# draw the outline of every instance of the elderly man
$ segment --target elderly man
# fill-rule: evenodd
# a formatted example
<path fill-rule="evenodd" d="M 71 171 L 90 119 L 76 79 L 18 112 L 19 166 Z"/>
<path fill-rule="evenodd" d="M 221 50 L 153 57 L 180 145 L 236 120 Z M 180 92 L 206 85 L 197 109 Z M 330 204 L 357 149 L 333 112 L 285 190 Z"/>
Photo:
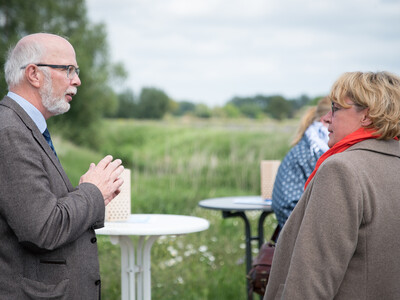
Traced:
<path fill-rule="evenodd" d="M 67 40 L 57 35 L 39 33 L 23 37 L 9 53 L 5 66 L 5 76 L 9 91 L 0 103 L 0 263 L 0 299 L 100 299 L 100 278 L 96 238 L 94 229 L 102 227 L 104 223 L 105 207 L 118 193 L 123 182 L 119 177 L 123 170 L 121 160 L 106 156 L 97 165 L 91 164 L 76 188 L 72 186 L 59 161 L 47 129 L 46 120 L 51 117 L 68 111 L 73 97 L 81 83 L 74 48 Z"/>

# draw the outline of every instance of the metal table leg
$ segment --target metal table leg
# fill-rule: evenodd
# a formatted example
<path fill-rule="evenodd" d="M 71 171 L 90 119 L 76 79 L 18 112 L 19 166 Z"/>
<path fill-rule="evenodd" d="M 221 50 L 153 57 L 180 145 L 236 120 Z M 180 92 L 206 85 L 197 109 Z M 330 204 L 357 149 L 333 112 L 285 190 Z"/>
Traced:
<path fill-rule="evenodd" d="M 258 236 L 251 236 L 251 226 L 249 221 L 245 213 L 243 212 L 222 211 L 223 218 L 238 217 L 242 218 L 244 222 L 245 226 L 246 253 L 246 275 L 248 274 L 252 266 L 252 251 L 251 240 L 258 240 L 258 247 L 260 248 L 264 242 L 264 229 L 263 227 L 265 219 L 271 212 L 264 211 L 260 216 L 258 222 Z M 252 295 L 248 295 L 248 300 L 253 300 Z M 249 284 L 247 281 L 247 290 L 249 290 Z M 262 296 L 259 297 L 262 299 Z"/>

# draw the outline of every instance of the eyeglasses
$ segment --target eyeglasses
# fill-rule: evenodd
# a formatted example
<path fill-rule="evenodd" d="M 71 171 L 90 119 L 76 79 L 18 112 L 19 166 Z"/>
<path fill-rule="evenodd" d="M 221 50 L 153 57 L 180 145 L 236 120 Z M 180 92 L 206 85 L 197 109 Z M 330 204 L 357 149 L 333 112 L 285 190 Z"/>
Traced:
<path fill-rule="evenodd" d="M 334 102 L 331 102 L 331 104 L 332 118 L 335 114 L 335 112 L 336 112 L 343 109 L 349 109 L 344 107 L 343 107 L 339 105 Z M 357 104 L 353 103 L 346 103 L 351 106 L 355 106 L 357 110 L 358 109 L 363 109 L 365 108 Z"/>
<path fill-rule="evenodd" d="M 72 79 L 74 78 L 75 74 L 79 76 L 80 71 L 81 70 L 73 65 L 62 65 L 44 64 L 33 64 L 39 67 L 47 67 L 59 69 L 67 70 L 67 78 Z M 27 65 L 22 67 L 20 68 L 23 69 L 27 67 Z"/>
<path fill-rule="evenodd" d="M 343 107 L 338 106 L 333 102 L 331 102 L 331 107 L 332 117 L 334 116 L 335 112 L 343 108 Z"/>

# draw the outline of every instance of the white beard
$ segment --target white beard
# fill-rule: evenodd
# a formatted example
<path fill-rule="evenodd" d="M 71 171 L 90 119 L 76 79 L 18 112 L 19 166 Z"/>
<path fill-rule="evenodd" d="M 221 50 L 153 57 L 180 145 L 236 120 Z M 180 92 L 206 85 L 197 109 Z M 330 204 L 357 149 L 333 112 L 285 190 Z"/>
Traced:
<path fill-rule="evenodd" d="M 62 114 L 66 112 L 70 109 L 70 105 L 65 99 L 65 95 L 68 93 L 66 92 L 63 96 L 59 97 L 54 97 L 53 95 L 52 80 L 51 75 L 46 72 L 45 73 L 45 80 L 43 88 L 39 90 L 39 93 L 42 99 L 42 103 L 43 105 L 51 114 L 56 115 Z"/>

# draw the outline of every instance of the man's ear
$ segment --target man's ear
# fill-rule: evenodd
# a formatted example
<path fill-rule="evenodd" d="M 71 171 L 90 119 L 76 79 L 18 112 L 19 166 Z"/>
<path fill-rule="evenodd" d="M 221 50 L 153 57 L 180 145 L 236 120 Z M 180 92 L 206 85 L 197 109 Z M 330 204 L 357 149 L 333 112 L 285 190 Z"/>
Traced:
<path fill-rule="evenodd" d="M 25 69 L 25 76 L 28 82 L 33 86 L 37 88 L 39 88 L 41 85 L 41 79 L 42 75 L 39 71 L 38 73 L 38 67 L 32 64 L 29 64 Z"/>

